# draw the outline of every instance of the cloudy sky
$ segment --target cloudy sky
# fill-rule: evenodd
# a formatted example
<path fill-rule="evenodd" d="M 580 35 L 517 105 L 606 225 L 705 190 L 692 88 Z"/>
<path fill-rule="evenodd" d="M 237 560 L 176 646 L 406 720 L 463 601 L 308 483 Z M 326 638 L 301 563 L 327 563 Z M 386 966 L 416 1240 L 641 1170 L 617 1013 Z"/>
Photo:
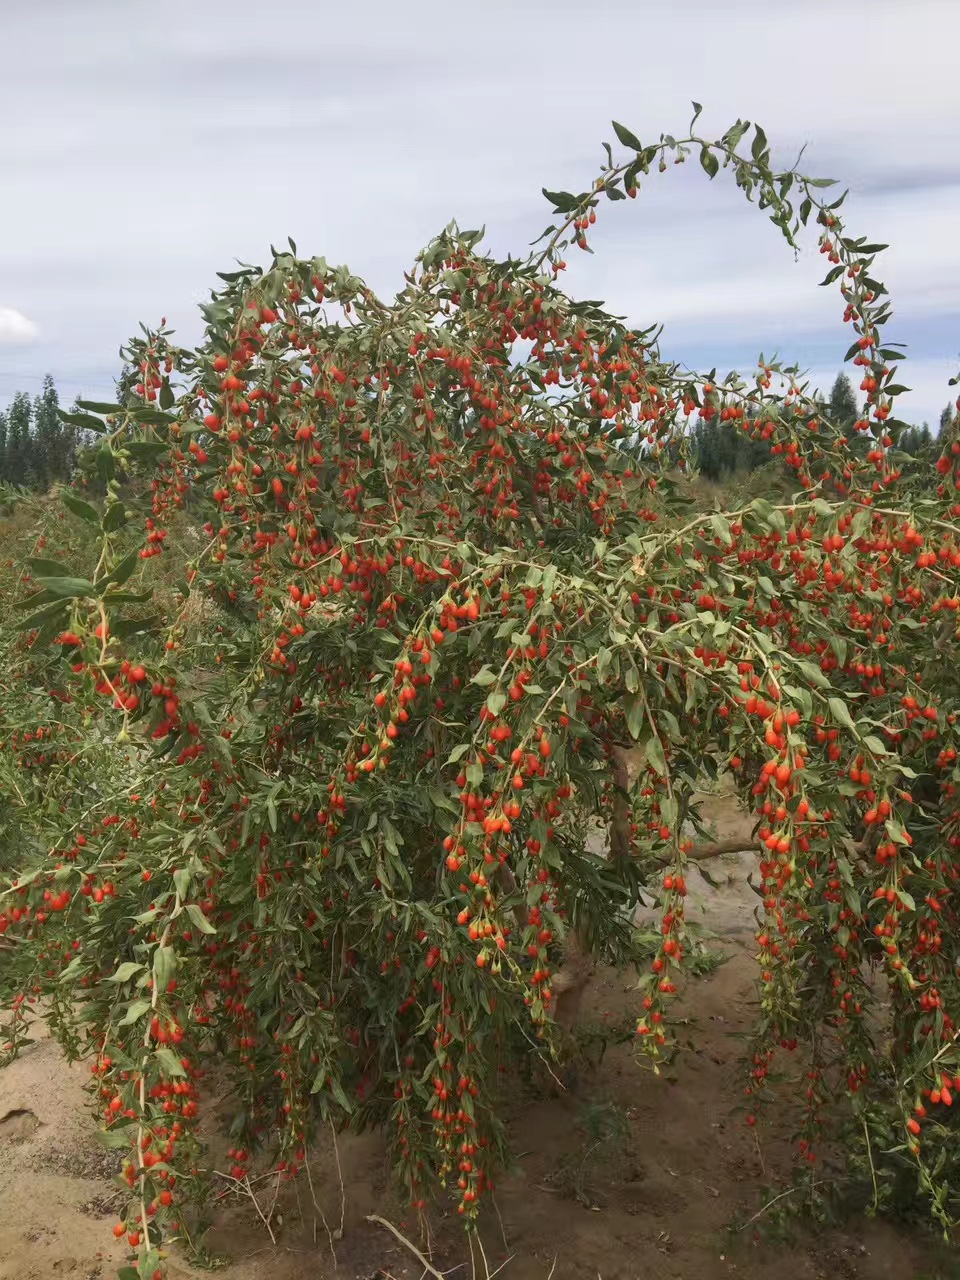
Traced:
<path fill-rule="evenodd" d="M 704 104 L 701 129 L 716 137 L 739 116 L 761 122 L 785 166 L 806 143 L 805 169 L 849 185 L 848 226 L 890 246 L 877 265 L 897 308 L 887 336 L 908 343 L 903 416 L 936 423 L 960 361 L 959 0 L 626 0 L 367 3 L 363 0 L 163 0 L 0 0 L 0 42 L 5 51 L 0 110 L 0 406 L 20 387 L 34 392 L 50 370 L 64 396 L 110 397 L 120 344 L 138 325 L 167 316 L 185 342 L 198 336 L 196 304 L 235 259 L 258 263 L 291 234 L 302 252 L 345 263 L 381 291 L 391 290 L 421 245 L 454 216 L 465 226 L 486 225 L 493 250 L 520 253 L 550 220 L 540 187 L 582 190 L 594 175 L 615 117 L 645 140 L 686 130 L 692 98 Z M 712 185 L 693 164 L 652 181 L 636 202 L 603 207 L 591 258 L 573 250 L 567 283 L 579 295 L 602 299 L 639 326 L 664 321 L 663 352 L 698 368 L 751 368 L 760 350 L 797 360 L 828 388 L 848 343 L 835 292 L 816 288 L 824 267 L 811 235 L 798 262 L 776 232 L 722 174 Z"/>

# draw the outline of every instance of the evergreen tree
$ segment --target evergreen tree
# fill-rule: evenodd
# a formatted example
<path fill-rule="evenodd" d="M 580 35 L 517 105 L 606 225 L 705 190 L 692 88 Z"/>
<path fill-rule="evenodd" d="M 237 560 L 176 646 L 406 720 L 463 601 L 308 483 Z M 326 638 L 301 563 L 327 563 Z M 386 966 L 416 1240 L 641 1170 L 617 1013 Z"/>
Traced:
<path fill-rule="evenodd" d="M 953 422 L 956 415 L 955 405 L 949 402 L 942 411 L 940 416 L 939 425 L 939 429 L 941 433 L 950 427 Z"/>
<path fill-rule="evenodd" d="M 72 468 L 73 436 L 72 429 L 62 423 L 58 415 L 59 399 L 52 377 L 48 374 L 44 380 L 42 392 L 34 401 L 33 416 L 34 448 L 37 486 L 46 490 L 53 481 L 68 479 Z"/>
<path fill-rule="evenodd" d="M 77 444 L 75 429 L 63 423 L 59 416 L 59 397 L 52 377 L 48 374 L 44 379 L 41 392 L 31 401 L 27 392 L 17 392 L 4 414 L 0 412 L 0 480 L 20 487 L 47 490 L 53 482 L 69 479 L 73 469 Z"/>
<path fill-rule="evenodd" d="M 31 438 L 31 427 L 32 411 L 29 396 L 24 392 L 18 392 L 11 403 L 7 414 L 7 477 L 10 483 L 23 487 L 28 487 L 34 483 L 33 450 L 33 442 Z"/>
<path fill-rule="evenodd" d="M 849 427 L 857 420 L 859 413 L 856 396 L 850 379 L 846 373 L 842 372 L 836 378 L 831 391 L 827 408 L 827 412 L 830 420 L 840 427 Z"/>
<path fill-rule="evenodd" d="M 707 420 L 699 419 L 693 431 L 694 454 L 697 466 L 702 475 L 713 481 L 719 481 L 726 475 L 750 473 L 770 460 L 769 444 L 754 437 L 754 427 L 749 423 L 746 429 L 715 419 Z"/>
<path fill-rule="evenodd" d="M 933 452 L 933 437 L 928 424 L 924 423 L 919 426 L 910 426 L 902 434 L 899 441 L 899 448 L 917 460 Z"/>

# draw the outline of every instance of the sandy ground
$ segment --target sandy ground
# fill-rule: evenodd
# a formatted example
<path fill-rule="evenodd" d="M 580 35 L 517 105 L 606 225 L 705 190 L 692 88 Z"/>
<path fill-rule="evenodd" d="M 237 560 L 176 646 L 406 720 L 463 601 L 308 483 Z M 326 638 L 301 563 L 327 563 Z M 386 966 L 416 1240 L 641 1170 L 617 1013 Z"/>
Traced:
<path fill-rule="evenodd" d="M 611 1043 L 600 1063 L 581 1071 L 575 1086 L 560 1096 L 517 1098 L 510 1121 L 517 1168 L 501 1178 L 497 1199 L 503 1230 L 494 1220 L 483 1233 L 489 1270 L 511 1280 L 707 1280 L 738 1277 L 742 1280 L 958 1280 L 960 1267 L 929 1238 L 861 1218 L 832 1231 L 799 1222 L 782 1234 L 767 1230 L 771 1212 L 742 1227 L 771 1197 L 789 1186 L 792 1121 L 790 1094 L 784 1095 L 783 1116 L 764 1126 L 759 1138 L 744 1125 L 742 1055 L 754 1001 L 752 856 L 736 855 L 710 865 L 713 886 L 691 873 L 690 915 L 719 937 L 711 944 L 727 958 L 714 972 L 689 982 L 677 1005 L 693 1046 L 658 1077 L 636 1063 L 630 1043 Z M 111 1178 L 116 1158 L 99 1147 L 85 1103 L 83 1066 L 66 1066 L 54 1041 L 40 1037 L 0 1077 L 0 1280 L 109 1280 L 125 1256 L 110 1234 L 120 1199 Z M 365 1216 L 377 1212 L 415 1234 L 393 1199 L 380 1139 L 368 1135 L 340 1139 L 346 1226 L 333 1258 L 325 1234 L 288 1194 L 278 1201 L 272 1245 L 249 1200 L 222 1202 L 207 1240 L 226 1280 L 416 1280 L 425 1273 L 407 1249 Z M 629 976 L 602 969 L 596 974 L 584 1004 L 584 1025 L 600 1029 L 631 1025 L 640 1002 Z M 451 1218 L 436 1223 L 433 1263 L 454 1280 L 473 1276 L 459 1225 Z M 333 1226 L 340 1220 L 340 1190 L 330 1149 L 313 1162 L 317 1198 Z M 746 833 L 733 801 L 721 797 L 709 807 L 718 836 Z M 620 1137 L 592 1148 L 591 1120 L 601 1115 L 615 1118 Z M 170 1270 L 172 1280 L 191 1280 L 207 1274 L 175 1255 Z"/>

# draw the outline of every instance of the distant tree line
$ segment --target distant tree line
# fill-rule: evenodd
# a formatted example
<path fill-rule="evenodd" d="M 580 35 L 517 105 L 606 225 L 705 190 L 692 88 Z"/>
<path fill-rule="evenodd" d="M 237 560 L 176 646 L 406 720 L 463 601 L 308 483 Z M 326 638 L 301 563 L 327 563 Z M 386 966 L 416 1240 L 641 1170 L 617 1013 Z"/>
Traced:
<path fill-rule="evenodd" d="M 710 480 L 718 481 L 726 476 L 749 473 L 771 460 L 769 443 L 753 436 L 748 429 L 715 419 L 697 421 L 693 436 L 694 452 L 699 472 Z M 861 415 L 853 385 L 846 373 L 840 373 L 835 381 L 828 400 L 823 402 L 823 414 L 840 426 L 852 428 Z M 900 437 L 898 448 L 913 458 L 918 469 L 935 463 L 938 452 L 934 436 L 928 424 L 908 427 Z M 852 442 L 854 448 L 866 451 L 870 446 L 870 434 L 854 432 Z M 948 405 L 941 413 L 940 430 L 952 423 L 954 408 Z"/>
<path fill-rule="evenodd" d="M 25 391 L 16 393 L 7 409 L 0 412 L 0 481 L 22 488 L 45 491 L 55 482 L 69 479 L 74 467 L 78 443 L 76 430 L 58 417 L 59 397 L 51 375 L 46 375 L 41 392 L 32 399 Z"/>
<path fill-rule="evenodd" d="M 51 375 L 46 375 L 41 392 L 33 399 L 25 392 L 17 392 L 6 411 L 0 411 L 0 482 L 43 492 L 55 482 L 68 480 L 73 472 L 78 448 L 84 444 L 75 428 L 59 419 L 59 397 Z M 699 472 L 712 481 L 718 481 L 726 476 L 750 473 L 771 460 L 770 445 L 747 430 L 715 419 L 698 421 L 693 434 L 694 453 Z M 838 425 L 851 427 L 861 415 L 849 376 L 842 372 L 835 380 L 828 400 L 823 403 L 823 412 Z M 915 459 L 918 466 L 933 465 L 937 455 L 935 438 L 926 423 L 908 428 L 900 437 L 899 448 Z M 949 404 L 940 415 L 940 430 L 950 424 L 955 412 Z M 855 432 L 853 445 L 866 451 L 869 446 L 869 437 Z"/>

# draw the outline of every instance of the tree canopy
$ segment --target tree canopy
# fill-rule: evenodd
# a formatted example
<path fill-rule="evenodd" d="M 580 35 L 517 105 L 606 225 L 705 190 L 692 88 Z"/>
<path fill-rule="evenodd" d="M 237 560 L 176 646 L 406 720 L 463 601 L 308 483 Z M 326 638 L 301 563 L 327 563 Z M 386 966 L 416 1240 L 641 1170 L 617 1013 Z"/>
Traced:
<path fill-rule="evenodd" d="M 494 1183 L 503 1145 L 502 1082 L 521 1054 L 562 1052 L 557 1015 L 572 954 L 625 961 L 640 887 L 660 900 L 660 943 L 643 974 L 637 1050 L 656 1066 L 671 1044 L 670 1005 L 684 970 L 686 875 L 708 828 L 696 796 L 704 779 L 729 768 L 757 821 L 759 1018 L 747 1084 L 751 1123 L 776 1056 L 798 1054 L 808 1088 L 801 1158 L 816 1161 L 838 1081 L 876 1164 L 908 1162 L 944 1221 L 953 1214 L 953 1186 L 942 1172 L 954 1072 L 958 1077 L 957 781 L 957 640 L 960 443 L 943 438 L 934 486 L 913 484 L 894 412 L 900 349 L 881 335 L 890 307 L 874 266 L 881 247 L 847 233 L 827 182 L 772 168 L 765 133 L 740 121 L 720 139 L 663 137 L 650 146 L 615 124 L 625 160 L 609 160 L 585 193 L 545 192 L 554 218 L 528 257 L 497 259 L 478 233 L 450 226 L 420 254 L 397 298 L 386 302 L 346 268 L 278 249 L 267 267 L 229 270 L 205 307 L 203 341 L 185 351 L 163 327 L 129 343 L 132 377 L 120 404 L 83 404 L 71 422 L 99 434 L 89 465 L 104 501 L 65 493 L 71 528 L 91 530 L 95 544 L 34 555 L 18 654 L 55 699 L 57 724 L 30 792 L 23 763 L 39 753 L 22 692 L 3 695 L 25 717 L 4 760 L 28 807 L 32 856 L 6 889 L 0 925 L 14 939 L 12 1044 L 22 1033 L 27 991 L 45 993 L 63 1042 L 95 1053 L 95 1086 L 109 1134 L 126 1153 L 130 1237 L 141 1276 L 160 1270 L 161 1224 L 180 1219 L 163 1192 L 192 1178 L 201 1065 L 216 1058 L 234 1081 L 237 1177 L 258 1142 L 270 1141 L 284 1177 L 303 1167 L 318 1122 L 385 1124 L 398 1175 L 418 1210 L 445 1185 L 469 1222 Z M 792 246 L 813 226 L 852 333 L 847 357 L 862 374 L 863 411 L 836 421 L 794 369 L 764 360 L 750 377 L 689 374 L 662 354 L 656 338 L 563 291 L 565 254 L 586 247 L 602 207 L 628 199 L 672 157 L 729 174 Z M 790 496 L 721 510 L 696 499 L 686 477 L 694 424 L 720 423 L 768 449 Z M 182 580 L 164 581 L 162 562 L 190 544 L 186 521 L 201 540 Z M 593 853 L 586 832 L 598 820 L 608 828 L 609 852 Z M 197 626 L 198 599 L 217 602 L 217 626 Z M 109 786 L 89 776 L 90 759 L 111 770 Z M 137 494 L 149 501 L 141 535 Z M 151 587 L 168 603 L 152 614 Z"/>

